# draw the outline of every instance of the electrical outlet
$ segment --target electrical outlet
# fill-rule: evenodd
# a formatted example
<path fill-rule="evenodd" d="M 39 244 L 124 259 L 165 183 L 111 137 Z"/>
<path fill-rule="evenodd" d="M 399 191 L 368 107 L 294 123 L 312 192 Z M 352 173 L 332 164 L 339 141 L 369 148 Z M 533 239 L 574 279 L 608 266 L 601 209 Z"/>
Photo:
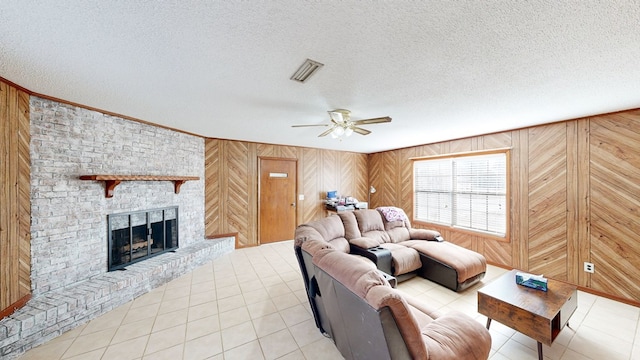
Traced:
<path fill-rule="evenodd" d="M 585 262 L 584 263 L 584 271 L 590 273 L 594 273 L 595 271 L 595 267 L 593 263 Z"/>

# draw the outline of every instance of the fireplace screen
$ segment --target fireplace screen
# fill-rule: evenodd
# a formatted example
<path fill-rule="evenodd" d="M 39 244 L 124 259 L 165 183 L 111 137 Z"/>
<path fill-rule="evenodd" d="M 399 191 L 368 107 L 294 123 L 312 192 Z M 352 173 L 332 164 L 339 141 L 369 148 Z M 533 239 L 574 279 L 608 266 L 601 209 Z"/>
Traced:
<path fill-rule="evenodd" d="M 137 212 L 108 215 L 109 255 L 109 271 L 121 269 L 128 265 L 158 254 L 178 248 L 178 206 L 174 207 Z"/>

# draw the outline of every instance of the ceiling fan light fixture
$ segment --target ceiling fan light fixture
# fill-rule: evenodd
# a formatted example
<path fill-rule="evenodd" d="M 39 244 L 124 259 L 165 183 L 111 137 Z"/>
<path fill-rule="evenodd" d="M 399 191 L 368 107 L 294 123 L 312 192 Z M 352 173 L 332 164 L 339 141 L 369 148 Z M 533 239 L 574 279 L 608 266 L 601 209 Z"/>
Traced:
<path fill-rule="evenodd" d="M 386 117 L 372 118 L 357 120 L 351 120 L 350 115 L 350 111 L 345 109 L 336 109 L 328 112 L 331 120 L 330 123 L 320 124 L 292 125 L 292 127 L 305 127 L 320 126 L 329 127 L 317 137 L 323 137 L 329 135 L 333 138 L 342 140 L 342 136 L 348 137 L 355 132 L 361 135 L 367 135 L 371 133 L 370 130 L 360 127 L 360 125 L 368 125 L 391 122 L 391 118 L 387 116 Z"/>
<path fill-rule="evenodd" d="M 330 111 L 329 113 L 331 118 L 334 122 L 341 123 L 343 123 L 344 122 L 343 115 L 341 112 L 335 111 Z"/>

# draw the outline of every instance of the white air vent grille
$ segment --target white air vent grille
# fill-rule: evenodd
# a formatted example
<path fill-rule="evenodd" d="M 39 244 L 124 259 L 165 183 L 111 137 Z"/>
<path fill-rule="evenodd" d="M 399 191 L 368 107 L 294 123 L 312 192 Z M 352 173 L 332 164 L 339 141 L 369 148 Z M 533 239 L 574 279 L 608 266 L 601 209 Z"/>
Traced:
<path fill-rule="evenodd" d="M 307 59 L 297 70 L 290 79 L 300 82 L 304 82 L 307 80 L 324 65 L 316 61 L 309 59 Z"/>

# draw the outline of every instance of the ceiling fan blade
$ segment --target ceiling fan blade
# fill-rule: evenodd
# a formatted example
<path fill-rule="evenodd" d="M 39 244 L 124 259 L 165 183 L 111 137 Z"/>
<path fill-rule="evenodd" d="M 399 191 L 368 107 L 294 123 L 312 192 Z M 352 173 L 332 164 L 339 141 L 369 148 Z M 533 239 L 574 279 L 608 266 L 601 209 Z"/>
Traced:
<path fill-rule="evenodd" d="M 329 134 L 333 131 L 333 127 L 329 129 L 317 136 L 319 137 L 323 137 Z"/>
<path fill-rule="evenodd" d="M 388 117 L 383 117 L 366 119 L 351 121 L 356 125 L 370 124 L 385 123 L 390 122 L 393 120 L 391 118 L 387 116 Z"/>
<path fill-rule="evenodd" d="M 329 124 L 310 124 L 308 125 L 293 125 L 290 127 L 310 127 L 325 126 L 329 126 Z"/>
<path fill-rule="evenodd" d="M 353 129 L 353 131 L 359 134 L 363 135 L 367 135 L 371 133 L 372 132 L 363 128 L 353 126 L 355 127 L 351 128 Z"/>

